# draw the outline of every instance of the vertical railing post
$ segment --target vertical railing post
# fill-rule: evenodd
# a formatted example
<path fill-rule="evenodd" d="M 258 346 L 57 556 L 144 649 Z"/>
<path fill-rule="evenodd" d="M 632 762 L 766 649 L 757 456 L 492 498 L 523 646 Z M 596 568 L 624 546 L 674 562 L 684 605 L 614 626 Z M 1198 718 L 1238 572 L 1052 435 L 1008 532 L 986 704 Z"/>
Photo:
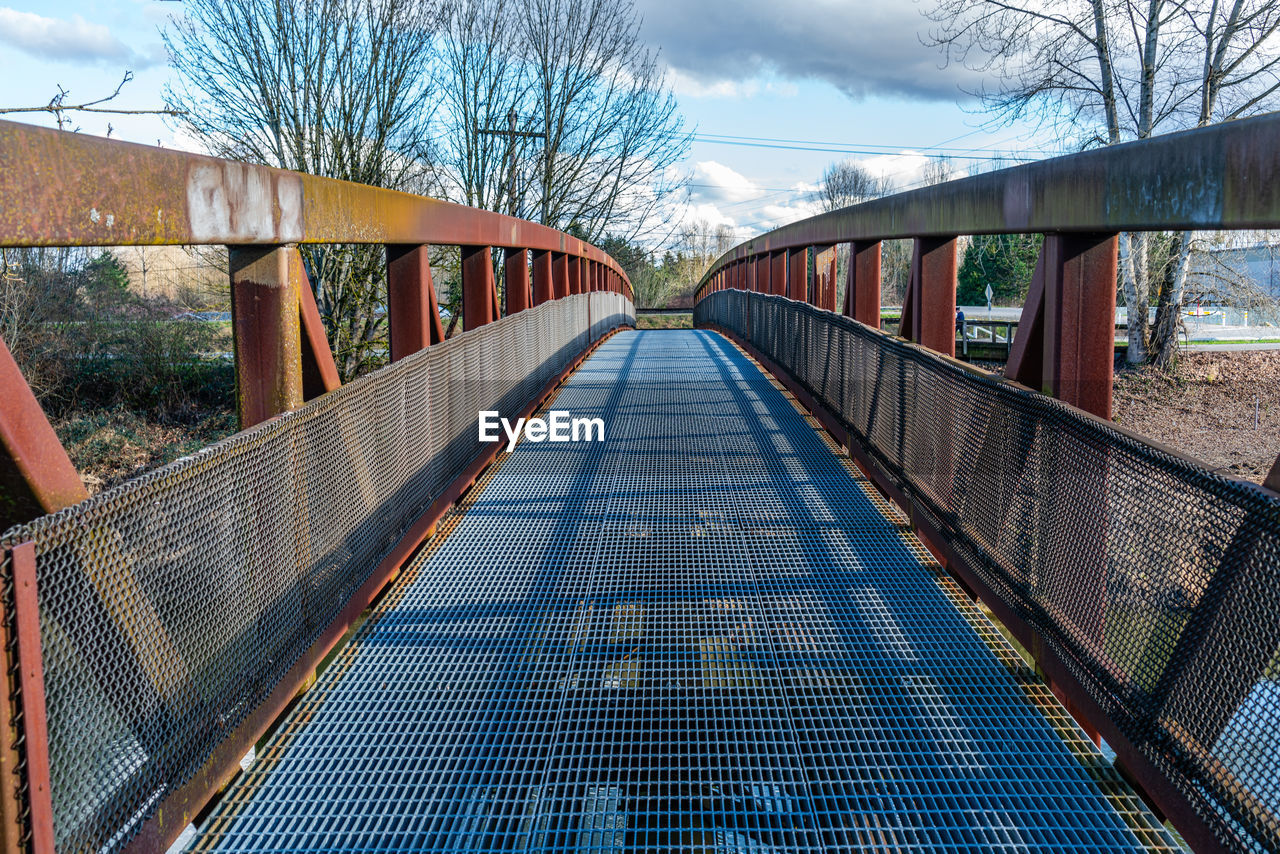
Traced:
<path fill-rule="evenodd" d="M 292 246 L 229 247 L 232 316 L 237 384 L 237 408 L 240 428 L 245 429 L 301 405 L 303 394 L 299 300 L 299 283 L 294 279 L 302 270 L 301 260 L 293 261 L 298 249 Z"/>
<path fill-rule="evenodd" d="M 808 249 L 804 248 L 787 250 L 787 289 L 786 296 L 790 299 L 802 302 L 807 301 L 807 280 L 808 276 L 807 263 Z"/>
<path fill-rule="evenodd" d="M 824 253 L 832 247 L 826 245 L 816 245 L 811 248 L 813 261 L 812 288 L 810 295 L 810 302 L 817 307 L 826 309 L 828 301 L 827 289 L 835 284 L 828 279 L 826 266 L 821 259 Z"/>
<path fill-rule="evenodd" d="M 388 315 L 391 359 L 396 361 L 444 340 L 444 331 L 439 312 L 426 245 L 390 245 L 386 247 L 388 284 Z"/>
<path fill-rule="evenodd" d="M 1044 326 L 1045 390 L 1057 398 L 1106 419 L 1111 419 L 1114 361 L 1115 311 L 1118 241 L 1116 234 L 1047 234 L 1042 251 L 1045 255 Z"/>
<path fill-rule="evenodd" d="M 1046 233 L 1006 366 L 1006 376 L 1108 420 L 1112 412 L 1115 312 L 1115 284 L 1118 242 L 1115 234 L 1066 234 Z"/>
<path fill-rule="evenodd" d="M 553 254 L 549 251 L 533 251 L 532 256 L 532 279 L 534 304 L 539 305 L 554 300 L 556 296 L 553 274 Z"/>
<path fill-rule="evenodd" d="M 12 547 L 9 552 L 13 589 L 13 601 L 23 729 L 23 751 L 25 755 L 31 851 L 38 854 L 55 852 L 55 843 L 51 783 L 51 765 L 37 585 L 37 562 L 35 542 L 25 542 Z"/>
<path fill-rule="evenodd" d="M 509 248 L 505 250 L 504 271 L 506 306 L 506 314 L 510 315 L 531 307 L 530 280 L 528 250 L 521 248 Z"/>
<path fill-rule="evenodd" d="M 929 237 L 914 239 L 911 273 L 911 301 L 913 330 L 912 339 L 930 349 L 953 357 L 955 352 L 956 279 L 957 274 L 955 237 Z"/>
<path fill-rule="evenodd" d="M 881 291 L 881 243 L 877 241 L 856 241 L 851 244 L 849 267 L 847 273 L 844 314 L 872 327 L 879 329 L 882 296 Z"/>
<path fill-rule="evenodd" d="M 833 312 L 837 311 L 838 285 L 837 281 L 838 265 L 838 249 L 832 247 L 833 251 L 828 262 L 827 279 L 827 288 L 823 308 Z"/>
<path fill-rule="evenodd" d="M 579 294 L 583 292 L 582 287 L 582 265 L 580 256 L 573 256 L 568 259 L 568 294 Z"/>
<path fill-rule="evenodd" d="M 552 252 L 552 265 L 554 292 L 554 298 L 559 299 L 569 295 L 569 257 L 564 253 Z"/>
<path fill-rule="evenodd" d="M 786 255 L 785 251 L 770 252 L 770 286 L 769 293 L 775 295 L 786 296 Z"/>
<path fill-rule="evenodd" d="M 461 246 L 463 305 L 463 330 L 475 329 L 497 319 L 496 305 L 497 301 L 491 250 L 490 246 Z"/>

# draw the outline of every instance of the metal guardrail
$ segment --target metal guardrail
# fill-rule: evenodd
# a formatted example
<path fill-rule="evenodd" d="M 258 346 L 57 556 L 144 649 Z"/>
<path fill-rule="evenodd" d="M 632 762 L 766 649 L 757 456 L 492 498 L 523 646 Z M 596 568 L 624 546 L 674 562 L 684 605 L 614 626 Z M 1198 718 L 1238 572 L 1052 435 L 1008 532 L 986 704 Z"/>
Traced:
<path fill-rule="evenodd" d="M 958 234 L 1043 233 L 1045 238 L 1022 317 L 1027 332 L 1010 353 L 1009 376 L 1102 417 L 1110 417 L 1118 232 L 1181 229 L 1244 229 L 1280 227 L 1280 114 L 1272 114 L 1015 167 L 890 196 L 803 220 L 742 243 L 718 258 L 699 284 L 696 299 L 727 288 L 782 295 L 845 314 L 874 327 L 880 320 L 881 240 L 907 238 L 914 240 L 910 280 L 904 300 L 904 337 L 954 356 Z M 851 243 L 843 306 L 837 306 L 834 261 L 828 270 L 811 270 L 811 260 L 838 243 Z"/>
<path fill-rule="evenodd" d="M 1254 484 L 1217 475 L 1197 463 L 1062 403 L 836 314 L 776 296 L 724 290 L 701 300 L 695 324 L 729 332 L 796 388 L 886 492 L 907 510 L 914 526 L 954 574 L 988 604 L 1036 659 L 1076 714 L 1095 726 L 1115 750 L 1121 764 L 1197 850 L 1280 850 L 1280 750 L 1275 735 L 1280 713 L 1280 496 Z"/>
<path fill-rule="evenodd" d="M 202 784 L 221 773 L 219 757 L 238 760 L 254 741 L 229 736 L 278 705 L 277 685 L 296 691 L 296 676 L 312 672 L 318 659 L 313 646 L 331 647 L 353 602 L 356 616 L 387 578 L 383 561 L 489 446 L 477 440 L 477 411 L 521 412 L 591 344 L 634 317 L 624 296 L 599 292 L 553 301 L 431 346 L 306 405 L 72 507 L 8 531 L 4 545 L 34 544 L 47 716 L 54 841 L 58 851 L 115 850 L 134 839 L 164 841 L 143 826 L 150 820 L 184 827 L 199 806 Z"/>
<path fill-rule="evenodd" d="M 1239 736 L 1253 726 L 1252 738 L 1280 727 L 1280 625 L 1253 606 L 1273 608 L 1280 581 L 1276 539 L 1280 460 L 1262 488 L 1210 474 L 1199 464 L 1110 425 L 1119 231 L 1280 228 L 1280 113 L 1001 170 L 880 199 L 782 227 L 735 247 L 714 263 L 698 287 L 695 319 L 726 328 L 777 364 L 889 493 L 904 502 L 921 533 L 1024 640 L 1075 715 L 1117 746 L 1121 762 L 1198 850 L 1280 849 L 1280 778 L 1274 741 L 1251 758 Z M 956 351 L 957 235 L 1043 232 L 1044 241 L 1005 371 L 1010 383 L 945 360 Z M 880 334 L 882 239 L 913 239 L 911 265 L 899 340 Z M 834 244 L 850 243 L 844 302 L 836 306 Z M 1070 404 L 1069 408 L 1031 394 L 1027 386 Z M 822 252 L 830 267 L 814 270 Z"/>
<path fill-rule="evenodd" d="M 0 631 L 6 654 L 6 702 L 0 701 L 0 730 L 15 733 L 0 746 L 0 843 L 8 850 L 164 849 L 236 770 L 236 763 L 310 677 L 315 666 L 498 450 L 474 442 L 477 409 L 528 411 L 593 344 L 617 325 L 634 323 L 628 278 L 616 262 L 598 248 L 547 226 L 404 193 L 190 154 L 0 121 L 0 247 L 223 244 L 229 251 L 238 412 L 245 433 L 87 501 L 78 476 L 9 351 L 0 343 L 0 527 L 9 527 L 0 575 Z M 346 386 L 340 384 L 298 243 L 386 245 L 391 366 Z M 463 333 L 446 341 L 428 259 L 429 244 L 461 247 Z M 497 289 L 492 252 L 504 249 L 504 288 Z"/>

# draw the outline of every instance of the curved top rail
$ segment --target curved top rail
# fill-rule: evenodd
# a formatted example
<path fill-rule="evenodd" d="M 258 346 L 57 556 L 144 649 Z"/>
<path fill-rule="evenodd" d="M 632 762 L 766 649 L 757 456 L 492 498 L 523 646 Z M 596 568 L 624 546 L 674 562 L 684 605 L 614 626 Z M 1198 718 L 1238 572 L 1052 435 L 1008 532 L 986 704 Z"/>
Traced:
<path fill-rule="evenodd" d="M 261 245 L 304 243 L 425 244 L 493 246 L 560 252 L 603 264 L 630 284 L 621 266 L 599 248 L 545 225 L 422 196 L 274 168 L 15 123 L 0 120 L 0 196 L 15 201 L 0 210 L 0 246 L 102 246 L 192 244 Z"/>
<path fill-rule="evenodd" d="M 873 200 L 786 225 L 736 246 L 717 259 L 699 283 L 698 298 L 702 296 L 709 278 L 729 264 L 772 251 L 853 241 L 1000 233 L 1149 231 L 1153 230 L 1270 228 L 1280 226 L 1280 112 L 1031 163 Z"/>

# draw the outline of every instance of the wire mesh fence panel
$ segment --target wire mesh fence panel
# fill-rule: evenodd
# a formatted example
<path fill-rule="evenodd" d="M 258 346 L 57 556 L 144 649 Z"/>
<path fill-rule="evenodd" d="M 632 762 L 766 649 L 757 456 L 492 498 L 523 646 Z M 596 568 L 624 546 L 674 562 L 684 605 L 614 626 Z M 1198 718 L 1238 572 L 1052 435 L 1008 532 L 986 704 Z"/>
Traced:
<path fill-rule="evenodd" d="M 54 827 L 60 850 L 117 849 L 130 839 L 163 799 L 193 777 L 225 737 L 250 715 L 334 619 L 404 533 L 484 449 L 477 435 L 477 411 L 488 408 L 508 415 L 522 409 L 594 339 L 635 317 L 630 302 L 616 295 L 595 294 L 555 300 L 454 337 L 372 373 L 306 405 L 74 506 L 5 533 L 5 543 L 35 541 L 42 645 L 48 709 Z"/>
<path fill-rule="evenodd" d="M 955 585 L 945 580 L 903 522 L 758 369 L 727 341 L 705 331 L 619 333 L 598 349 L 560 390 L 549 408 L 606 421 L 601 442 L 520 442 L 469 499 L 446 539 L 414 561 L 344 652 L 283 722 L 258 759 L 202 824 L 193 849 L 224 852 L 277 850 L 494 851 L 994 851 L 1109 852 L 1175 849 L 1172 839 L 1068 720 L 1055 727 L 1030 699 L 1035 688 L 1048 693 Z"/>
<path fill-rule="evenodd" d="M 787 371 L 845 424 L 856 441 L 1013 613 L 1037 631 L 1130 742 L 1176 787 L 1227 847 L 1243 850 L 1280 850 L 1280 499 L 1256 485 L 1225 478 L 1046 397 L 977 373 L 841 316 L 779 297 L 724 290 L 699 301 L 694 322 L 729 329 Z"/>

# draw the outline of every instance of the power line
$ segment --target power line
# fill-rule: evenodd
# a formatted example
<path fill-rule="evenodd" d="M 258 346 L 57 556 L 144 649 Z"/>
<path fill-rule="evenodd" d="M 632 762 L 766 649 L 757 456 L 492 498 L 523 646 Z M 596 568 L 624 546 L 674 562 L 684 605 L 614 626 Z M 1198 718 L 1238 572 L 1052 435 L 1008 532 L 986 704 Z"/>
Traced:
<path fill-rule="evenodd" d="M 757 137 L 738 135 L 694 132 L 693 137 L 701 141 L 724 141 L 766 143 L 777 143 L 787 145 L 816 146 L 839 148 L 876 149 L 885 149 L 884 153 L 892 154 L 906 150 L 918 152 L 923 151 L 932 151 L 944 153 L 962 153 L 980 150 L 994 150 L 986 146 L 966 147 L 948 147 L 944 144 L 971 134 L 966 134 L 935 145 L 906 145 L 835 141 L 825 141 L 801 139 Z M 1041 149 L 1030 149 L 1029 153 L 1048 153 Z"/>
<path fill-rule="evenodd" d="M 843 154 L 854 154 L 868 156 L 910 156 L 920 152 L 910 151 L 892 151 L 850 148 L 790 145 L 731 140 L 712 139 L 695 136 L 693 141 L 709 144 L 768 149 Z M 994 156 L 984 155 L 946 154 L 947 158 L 979 161 L 1015 161 L 1030 162 L 1041 158 L 1008 153 Z"/>

